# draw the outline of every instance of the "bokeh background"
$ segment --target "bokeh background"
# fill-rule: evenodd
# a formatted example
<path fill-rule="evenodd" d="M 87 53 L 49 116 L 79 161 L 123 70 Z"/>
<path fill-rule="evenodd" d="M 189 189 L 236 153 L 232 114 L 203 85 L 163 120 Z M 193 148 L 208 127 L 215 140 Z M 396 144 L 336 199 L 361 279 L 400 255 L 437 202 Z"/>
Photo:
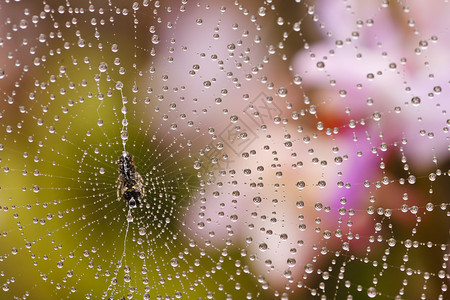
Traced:
<path fill-rule="evenodd" d="M 53 299 L 229 299 L 367 299 L 446 299 L 449 274 L 449 119 L 449 4 L 445 1 L 328 1 L 122 1 L 4 1 L 0 2 L 0 208 L 0 299 Z M 122 197 L 117 198 L 118 157 L 128 150 L 145 184 L 145 195 L 139 208 L 130 209 Z"/>

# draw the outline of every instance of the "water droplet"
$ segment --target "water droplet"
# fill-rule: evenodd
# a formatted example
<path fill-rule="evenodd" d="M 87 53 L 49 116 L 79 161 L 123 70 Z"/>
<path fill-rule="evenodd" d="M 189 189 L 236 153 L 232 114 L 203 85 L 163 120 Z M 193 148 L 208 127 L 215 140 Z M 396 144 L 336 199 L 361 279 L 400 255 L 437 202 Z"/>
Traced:
<path fill-rule="evenodd" d="M 131 223 L 131 221 L 132 223 L 134 219 L 132 215 L 130 214 L 128 214 L 127 217 L 127 222 Z"/>
<path fill-rule="evenodd" d="M 195 170 L 196 169 L 197 170 L 201 168 L 202 164 L 198 161 L 195 161 L 193 166 Z"/>
<path fill-rule="evenodd" d="M 259 17 L 260 16 L 265 16 L 266 14 L 266 7 L 260 7 L 258 10 Z"/>
<path fill-rule="evenodd" d="M 326 184 L 327 183 L 323 180 L 320 180 L 317 185 L 318 187 L 322 189 L 325 188 Z"/>
<path fill-rule="evenodd" d="M 303 79 L 302 78 L 301 76 L 297 75 L 295 75 L 294 78 L 294 84 L 299 85 L 301 84 Z"/>
<path fill-rule="evenodd" d="M 142 226 L 139 230 L 139 235 L 144 236 L 146 233 L 146 229 L 143 227 Z"/>
<path fill-rule="evenodd" d="M 232 123 L 236 123 L 238 120 L 239 119 L 237 115 L 232 115 L 231 117 L 230 115 L 230 120 Z"/>
<path fill-rule="evenodd" d="M 414 106 L 418 106 L 421 102 L 421 99 L 418 97 L 416 96 L 412 98 L 411 101 Z"/>
<path fill-rule="evenodd" d="M 152 43 L 156 45 L 157 44 L 160 42 L 160 38 L 159 35 L 155 34 L 153 34 L 151 40 Z"/>
<path fill-rule="evenodd" d="M 296 185 L 299 190 L 300 190 L 304 189 L 306 185 L 305 182 L 300 180 L 300 181 L 297 182 Z"/>
<path fill-rule="evenodd" d="M 314 270 L 313 265 L 311 264 L 306 264 L 305 267 L 305 272 L 309 274 L 311 274 Z"/>
<path fill-rule="evenodd" d="M 284 19 L 282 17 L 278 17 L 277 22 L 277 24 L 281 26 L 282 25 L 284 24 Z"/>
<path fill-rule="evenodd" d="M 263 252 L 267 250 L 268 248 L 267 244 L 265 243 L 260 243 L 259 246 L 260 251 L 264 251 Z"/>
<path fill-rule="evenodd" d="M 370 287 L 369 289 L 368 287 L 367 293 L 370 298 L 374 298 L 377 294 L 376 289 L 374 287 Z"/>
<path fill-rule="evenodd" d="M 317 69 L 322 70 L 325 68 L 325 63 L 322 61 L 320 61 L 316 63 L 316 65 Z"/>
<path fill-rule="evenodd" d="M 117 44 L 113 44 L 111 47 L 111 51 L 115 53 L 118 52 L 119 48 Z"/>
<path fill-rule="evenodd" d="M 287 261 L 287 265 L 290 267 L 294 267 L 296 264 L 296 260 L 293 258 L 288 258 Z"/>
<path fill-rule="evenodd" d="M 171 266 L 173 267 L 177 267 L 179 264 L 179 262 L 177 258 L 172 258 L 170 261 Z"/>
<path fill-rule="evenodd" d="M 381 119 L 381 113 L 379 112 L 375 112 L 372 114 L 373 120 L 378 121 L 382 120 Z"/>
<path fill-rule="evenodd" d="M 115 88 L 118 90 L 122 90 L 124 85 L 123 84 L 121 81 L 117 81 L 115 85 Z"/>
<path fill-rule="evenodd" d="M 121 139 L 124 141 L 128 140 L 128 132 L 124 130 L 121 132 Z"/>
<path fill-rule="evenodd" d="M 408 178 L 408 182 L 411 184 L 414 184 L 416 181 L 416 177 L 414 175 L 410 175 Z"/>
<path fill-rule="evenodd" d="M 284 87 L 280 87 L 278 90 L 278 95 L 281 97 L 286 97 L 286 96 L 288 92 L 288 90 Z"/>

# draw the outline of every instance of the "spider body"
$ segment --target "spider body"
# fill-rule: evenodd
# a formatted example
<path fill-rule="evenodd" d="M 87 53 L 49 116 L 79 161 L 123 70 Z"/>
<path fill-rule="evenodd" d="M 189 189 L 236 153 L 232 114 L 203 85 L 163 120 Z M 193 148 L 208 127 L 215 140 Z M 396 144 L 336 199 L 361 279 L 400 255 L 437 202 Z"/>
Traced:
<path fill-rule="evenodd" d="M 119 166 L 119 176 L 117 180 L 118 187 L 117 188 L 117 199 L 119 202 L 122 198 L 126 200 L 130 208 L 134 208 L 139 206 L 141 200 L 145 195 L 144 183 L 142 177 L 136 170 L 134 163 L 133 158 L 128 152 L 124 152 L 119 158 L 117 162 Z"/>

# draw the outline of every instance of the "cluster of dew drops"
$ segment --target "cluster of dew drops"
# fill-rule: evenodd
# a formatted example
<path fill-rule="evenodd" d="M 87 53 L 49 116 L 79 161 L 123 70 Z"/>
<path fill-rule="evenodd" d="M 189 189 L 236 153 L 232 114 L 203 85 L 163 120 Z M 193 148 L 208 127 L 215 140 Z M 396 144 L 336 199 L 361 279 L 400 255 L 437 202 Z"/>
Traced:
<path fill-rule="evenodd" d="M 134 103 L 124 96 L 124 90 L 127 88 L 125 84 L 125 79 L 114 81 L 114 89 L 121 94 L 121 105 L 120 112 L 115 115 L 119 130 L 117 132 L 119 137 L 118 141 L 119 147 L 115 157 L 107 157 L 114 162 L 122 153 L 134 148 L 133 141 L 130 141 L 130 131 L 128 118 L 132 118 L 137 114 L 133 111 L 134 107 Z M 124 275 L 125 281 L 129 282 L 130 280 L 129 272 L 130 274 L 130 267 L 124 263 L 122 264 L 126 254 L 125 250 L 127 242 L 127 235 L 130 229 L 136 222 L 139 226 L 143 224 L 141 219 L 136 220 L 134 214 L 139 215 L 138 208 L 134 212 L 129 209 L 121 210 L 121 212 L 125 211 L 126 217 L 126 230 L 124 227 L 123 232 L 125 233 L 123 254 L 119 251 L 123 248 L 117 247 L 115 250 L 114 259 L 119 260 L 116 264 L 118 269 L 123 268 L 126 274 Z M 314 264 L 308 263 L 304 265 L 304 272 L 307 274 L 316 274 L 323 278 L 323 281 L 319 280 L 318 288 L 312 288 L 299 282 L 297 286 L 299 288 L 303 287 L 308 290 L 309 293 L 315 296 L 326 290 L 328 283 L 325 283 L 331 278 L 330 274 L 333 266 L 336 262 L 333 260 L 329 266 L 323 268 L 331 271 L 324 271 L 317 268 Z M 406 249 L 422 247 L 428 248 L 439 247 L 445 252 L 447 248 L 447 244 L 440 244 L 431 242 L 423 243 L 410 238 L 403 240 L 396 240 L 395 238 L 391 238 L 386 241 L 387 245 L 391 248 L 395 247 L 398 243 L 402 244 Z M 103 61 L 99 63 L 97 68 L 100 74 L 96 74 L 94 78 L 100 90 L 102 80 L 110 70 L 112 65 L 118 66 L 120 62 L 118 58 L 113 61 L 115 62 Z M 448 260 L 448 254 L 444 254 L 443 259 L 445 261 L 436 273 L 422 272 L 425 282 L 432 277 L 437 277 L 443 281 L 448 278 L 448 273 L 445 269 L 449 270 L 446 264 Z M 417 214 L 419 210 L 425 209 L 427 212 L 432 213 L 436 208 L 432 202 L 428 202 L 424 207 L 414 206 L 410 207 L 405 204 L 397 210 L 406 213 Z M 302 109 L 300 113 L 296 112 L 292 113 L 292 120 L 296 121 L 302 116 L 308 115 L 317 116 L 317 110 L 319 109 L 315 104 L 310 104 L 309 100 L 304 102 L 309 105 L 306 109 Z M 373 298 L 380 294 L 376 287 L 373 286 L 377 284 L 378 279 L 374 278 L 369 286 L 357 285 L 356 289 L 358 292 L 365 291 L 368 297 Z M 367 209 L 367 214 L 369 215 L 390 217 L 392 213 L 391 209 L 377 208 L 371 205 Z M 399 269 L 407 275 L 407 276 L 418 275 L 422 274 L 421 270 L 418 269 L 408 268 L 403 264 L 399 266 L 388 265 L 385 262 L 386 267 Z M 40 19 L 44 19 L 46 14 L 56 13 L 50 9 L 50 5 L 45 4 L 43 11 L 40 16 L 36 15 L 31 17 L 32 24 L 37 24 Z M 348 261 L 348 265 L 353 261 L 360 261 L 367 264 L 371 262 L 375 268 L 379 262 L 377 261 L 370 261 L 367 257 L 363 255 L 359 257 L 350 254 Z M 125 16 L 132 12 L 142 11 L 141 6 L 137 1 L 131 4 L 131 12 L 127 9 L 121 10 L 117 7 L 116 11 L 119 15 L 121 13 Z M 337 128 L 332 129 L 323 127 L 323 123 L 319 121 L 316 128 L 320 131 L 324 130 L 326 135 L 330 136 L 335 135 L 339 136 L 339 129 Z M 334 234 L 337 238 L 341 238 L 343 234 L 341 230 L 339 228 L 333 232 L 330 230 L 323 230 L 323 239 L 328 241 Z M 143 136 L 151 135 L 154 128 L 158 124 L 144 124 L 144 129 L 139 129 L 137 133 Z M 161 41 L 161 37 L 157 34 L 153 26 L 150 28 L 151 36 L 151 45 L 158 45 Z M 61 14 L 77 11 L 80 13 L 83 9 L 73 9 L 69 3 L 67 8 L 62 5 L 55 11 Z M 284 87 L 278 87 L 276 90 L 276 94 L 279 98 L 284 99 L 288 98 L 288 88 Z M 405 179 L 402 178 L 398 181 L 403 185 L 407 183 L 411 185 L 416 184 L 417 179 L 415 175 L 410 175 Z M 437 178 L 446 173 L 440 170 L 430 173 L 427 177 L 431 183 L 436 182 Z M 118 175 L 116 165 L 112 168 L 102 167 L 99 168 L 99 174 L 104 175 L 115 170 L 117 172 L 111 177 L 117 177 Z M 259 17 L 264 17 L 271 13 L 267 7 L 271 7 L 269 5 L 260 7 L 256 10 Z M 147 238 L 147 242 L 152 241 L 152 237 L 148 237 L 148 233 L 144 227 L 139 227 L 137 235 Z M 302 76 L 294 73 L 292 82 L 293 86 L 302 86 Z M 205 169 L 200 160 L 195 160 L 191 165 L 195 171 L 194 172 Z M 314 185 L 318 188 L 322 190 L 326 189 L 330 185 L 325 180 L 321 179 Z M 179 267 L 181 259 L 175 257 L 170 259 L 168 263 L 171 267 L 175 268 Z M 382 119 L 382 113 L 377 111 L 368 118 L 375 122 L 380 122 Z M 7 292 L 10 290 L 10 286 L 16 281 L 14 277 L 7 279 L 8 283 L 3 284 L 3 291 Z M 298 180 L 296 183 L 296 188 L 301 191 L 307 187 L 306 180 Z M 301 22 L 296 22 L 291 25 L 292 32 L 298 33 L 301 29 Z M 37 38 L 38 42 L 44 44 L 46 43 L 48 37 L 45 33 L 40 33 Z M 288 267 L 294 267 L 296 264 L 296 258 L 286 257 L 286 263 Z M 200 69 L 201 68 L 199 64 L 194 64 L 191 71 L 189 73 L 190 76 L 195 76 Z M 29 26 L 28 22 L 24 19 L 19 21 L 19 28 L 23 30 L 27 29 Z M 421 103 L 421 99 L 418 97 L 412 97 L 411 102 L 414 107 L 419 107 Z M 316 68 L 319 70 L 326 70 L 326 63 L 321 60 L 316 63 Z M 106 127 L 106 121 L 99 116 L 95 123 L 102 128 Z M 287 125 L 287 121 L 277 116 L 273 120 L 275 124 Z M 213 84 L 215 84 L 214 80 L 205 80 L 203 83 L 204 88 L 207 89 L 211 88 Z M 266 252 L 269 246 L 264 241 L 258 245 L 259 251 Z M 226 48 L 230 53 L 234 53 L 236 50 L 236 43 L 229 43 Z M 38 58 L 34 60 L 35 67 L 45 65 L 45 59 L 40 59 Z M 107 94 L 106 97 L 100 91 L 97 95 L 97 97 L 100 102 L 105 101 L 110 95 Z M 120 44 L 113 43 L 110 48 L 113 53 L 118 53 Z M 232 124 L 237 124 L 239 119 L 238 115 L 233 115 L 229 118 Z M 80 38 L 77 43 L 77 47 L 84 48 L 86 45 L 86 41 Z M 382 230 L 383 224 L 378 222 L 374 226 L 375 233 Z M 152 57 L 158 57 L 155 47 L 147 50 Z M 253 198 L 254 204 L 259 205 L 263 201 L 261 197 L 258 196 Z M 9 125 L 5 126 L 2 124 L 8 134 L 13 133 L 13 126 Z M 0 79 L 4 79 L 8 71 L 9 70 L 0 69 Z M 33 185 L 31 189 L 34 193 L 39 194 L 40 190 L 39 185 Z M 343 271 L 334 276 L 340 280 L 345 280 L 344 271 Z M 313 15 L 315 19 L 313 7 L 310 5 L 306 11 L 306 14 Z M 286 23 L 281 16 L 277 18 L 277 23 L 280 27 Z M 270 82 L 267 82 L 267 78 L 260 81 L 266 83 L 270 90 L 273 89 L 274 84 Z M 302 200 L 295 203 L 298 209 L 302 209 L 305 204 Z M 46 223 L 45 219 L 41 220 L 34 218 L 32 222 L 36 224 L 38 223 L 45 224 Z M 112 184 L 110 186 L 112 191 L 108 192 L 115 196 L 116 190 L 116 185 Z M 236 213 L 230 216 L 231 222 L 237 221 L 239 217 Z M 267 283 L 263 279 L 259 280 L 264 290 L 268 288 Z M 269 46 L 268 52 L 273 55 L 277 52 L 273 46 Z M 11 104 L 14 102 L 13 97 L 6 97 L 5 103 Z M 344 286 L 349 289 L 353 284 L 350 280 L 346 280 Z M 146 7 L 150 5 L 152 1 L 143 0 L 142 7 Z M 47 88 L 47 83 L 43 82 L 34 85 L 39 86 L 43 89 Z M 243 169 L 245 175 L 251 175 L 251 167 Z M 343 241 L 342 245 L 343 251 L 348 250 L 349 244 Z M 446 292 L 448 284 L 444 283 L 440 287 L 442 292 Z M 119 67 L 119 75 L 125 75 L 126 71 L 123 67 Z M 17 255 L 19 251 L 17 247 L 12 247 L 12 255 Z M 381 187 L 385 184 L 390 182 L 388 177 L 384 183 L 383 181 L 376 183 Z M 203 20 L 199 16 L 196 20 L 197 25 L 203 25 Z M 403 257 L 403 261 L 406 263 L 411 259 L 406 253 Z M 447 203 L 442 203 L 440 209 L 444 212 L 447 208 Z M 10 172 L 10 167 L 1 165 L 5 173 Z M 287 298 L 288 293 L 281 293 L 275 292 L 275 295 L 285 297 Z M 60 66 L 60 74 L 66 74 L 65 66 Z M 357 125 L 355 121 L 350 121 L 348 127 L 352 128 Z M 301 140 L 306 144 L 310 142 L 310 137 L 305 137 Z M 290 139 L 283 145 L 287 147 L 292 147 L 292 143 Z M 159 8 L 162 4 L 158 1 L 154 1 L 153 6 Z M 316 204 L 316 211 L 322 210 L 323 204 Z M 213 101 L 220 105 L 223 102 L 221 98 L 217 98 Z M 338 164 L 342 163 L 342 157 L 336 157 L 335 162 Z M 388 248 L 386 248 L 385 255 L 380 259 L 385 261 L 388 254 Z M 36 113 L 35 119 L 38 119 L 38 125 L 42 125 L 42 121 Z M 137 94 L 138 90 L 137 86 L 133 86 L 132 91 L 133 93 Z M 55 132 L 55 128 L 53 126 L 49 126 L 49 133 Z M 178 126 L 176 123 L 172 123 L 171 129 L 176 130 Z M 341 250 L 332 252 L 338 257 L 341 255 Z M 34 101 L 36 96 L 32 93 L 30 93 L 30 100 Z M 180 298 L 183 294 L 178 291 L 175 295 L 176 298 Z M 58 261 L 57 268 L 63 268 L 63 263 Z M 144 293 L 144 299 L 150 299 L 149 293 Z M 281 55 L 280 59 L 283 61 L 287 60 L 286 55 Z M 371 236 L 369 239 L 370 243 L 375 242 L 375 237 Z M 381 144 L 381 150 L 384 151 L 387 146 L 386 144 Z M 283 173 L 277 172 L 275 177 L 281 178 Z M 97 24 L 97 20 L 93 19 L 90 21 L 92 25 Z M 209 272 L 205 272 L 205 277 L 214 276 Z M 94 3 L 89 7 L 89 11 L 94 11 Z M 87 163 L 81 162 L 86 169 L 90 166 Z M 434 91 L 437 93 L 440 92 L 440 87 L 436 87 Z M 228 91 L 225 89 L 222 90 L 222 95 L 226 95 Z M 63 113 L 68 113 L 68 109 L 63 106 Z M 238 197 L 239 191 L 235 191 L 232 195 Z M 83 184 L 79 184 L 77 188 L 82 189 L 84 188 Z M 147 98 L 144 100 L 146 105 L 151 101 Z M 397 114 L 401 109 L 396 107 L 394 110 Z M 407 201 L 408 195 L 406 192 L 403 200 Z M 345 270 L 346 263 L 344 263 L 340 270 Z M 113 277 L 114 284 L 117 284 L 117 277 Z M 283 49 L 284 47 L 282 42 L 280 42 L 279 48 Z M 173 242 L 167 244 L 167 248 L 173 246 Z M 210 260 L 214 261 L 214 257 L 206 255 Z M 65 44 L 65 49 L 69 49 L 71 45 Z M 407 281 L 405 278 L 403 285 L 406 286 L 408 285 Z M 182 6 L 188 3 L 184 0 L 181 2 Z M 324 161 L 321 166 L 326 166 L 328 162 Z M 49 221 L 53 219 L 53 216 L 46 217 Z M 136 24 L 139 22 L 139 18 L 134 18 Z M 341 187 L 344 185 L 341 181 L 337 186 Z M 205 252 L 201 251 L 200 250 L 201 256 L 205 256 Z M 145 18 L 146 14 L 141 14 L 140 18 Z M 24 73 L 28 71 L 28 67 L 24 67 Z M 346 91 L 340 91 L 341 95 L 345 95 Z M 347 212 L 351 214 L 355 212 L 351 209 Z M 208 294 L 207 298 L 213 298 L 212 294 Z M 420 223 L 420 217 L 417 217 L 417 224 Z M 5 272 L 2 270 L 0 275 L 5 276 Z M 257 170 L 262 172 L 263 168 L 258 167 Z M 74 275 L 68 272 L 68 277 L 72 277 Z M 330 207 L 327 207 L 323 210 L 330 211 Z M 248 95 L 244 96 L 244 100 L 248 100 Z M 228 173 L 234 175 L 234 169 Z M 51 50 L 51 55 L 55 55 L 54 50 Z M 301 165 L 299 164 L 292 168 L 295 169 Z M 317 249 L 317 245 L 312 246 L 316 251 Z M 21 126 L 17 126 L 20 134 Z M 256 39 L 255 42 L 259 44 L 260 40 Z M 147 154 L 143 149 L 140 153 Z M 273 1 L 267 1 L 267 4 L 271 4 Z M 103 9 L 100 9 L 100 14 L 103 14 Z M 250 18 L 252 23 L 256 16 L 252 18 Z M 168 79 L 163 77 L 162 81 L 166 81 Z M 18 88 L 22 83 L 18 82 L 17 85 Z M 314 133 L 314 139 L 317 139 L 317 135 Z M 416 227 L 420 225 L 416 225 L 413 231 L 414 235 Z M 59 49 L 55 52 L 60 52 L 64 50 Z M 225 8 L 221 8 L 222 12 L 225 12 Z M 73 25 L 76 25 L 76 21 L 72 21 Z M 83 209 L 82 205 L 76 209 Z M 300 0 L 296 0 L 295 3 L 300 3 Z M 279 237 L 283 239 L 284 233 Z M 61 189 L 57 186 L 54 190 Z M 371 197 L 370 202 L 375 202 Z M 168 89 L 164 85 L 163 90 Z M 299 128 L 298 133 L 303 132 Z M 426 290 L 426 282 L 423 289 Z M 70 107 L 74 104 L 69 102 Z M 254 276 L 259 278 L 255 272 Z M 391 225 L 390 229 L 395 230 Z M 241 246 L 235 245 L 238 249 Z M 9 34 L 7 38 L 12 38 Z M 309 49 L 306 45 L 304 49 Z M 367 255 L 371 251 L 367 250 Z M 240 266 L 240 262 L 235 264 Z M 286 278 L 289 278 L 289 274 L 287 274 Z M 88 64 L 89 59 L 85 60 Z M 246 269 L 249 273 L 253 272 Z M 170 62 L 171 58 L 169 57 L 168 61 Z M 179 143 L 176 140 L 174 144 Z M 173 109 L 177 106 L 174 104 Z M 215 130 L 208 129 L 212 132 Z M 81 219 L 86 216 L 82 215 Z M 4 9 L 2 13 L 6 13 Z M 4 148 L 2 144 L 0 148 Z M 141 254 L 144 258 L 145 254 Z M 267 265 L 271 265 L 270 261 Z M 194 283 L 198 285 L 198 281 Z M 128 294 L 131 298 L 132 294 Z M 29 12 L 24 14 L 29 15 Z M 11 23 L 10 18 L 8 23 Z M 251 79 L 251 76 L 246 77 Z M 39 175 L 39 170 L 36 175 Z M 299 228 L 302 229 L 302 224 Z M 328 253 L 328 250 L 323 252 Z M 148 292 L 147 287 L 145 292 Z M 244 153 L 249 156 L 247 152 Z M 422 175 L 421 181 L 424 177 Z M 77 180 L 78 178 L 71 178 Z M 183 230 L 177 229 L 181 232 Z M 248 297 L 251 298 L 250 293 Z M 10 1 L 4 1 L 7 3 Z M 241 135 L 243 138 L 245 135 Z M 404 164 L 402 157 L 402 163 Z M 49 177 L 51 179 L 51 173 Z M 361 120 L 359 123 L 362 124 Z"/>

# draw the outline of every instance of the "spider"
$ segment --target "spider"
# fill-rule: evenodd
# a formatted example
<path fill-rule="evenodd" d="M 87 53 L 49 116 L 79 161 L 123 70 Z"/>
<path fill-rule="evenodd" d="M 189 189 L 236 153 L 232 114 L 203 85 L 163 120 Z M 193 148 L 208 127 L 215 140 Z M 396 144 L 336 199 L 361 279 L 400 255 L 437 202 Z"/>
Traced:
<path fill-rule="evenodd" d="M 133 157 L 127 152 L 123 152 L 119 158 L 117 162 L 119 166 L 119 176 L 116 182 L 118 186 L 117 189 L 117 200 L 120 201 L 122 197 L 127 201 L 130 208 L 134 208 L 139 206 L 141 198 L 145 197 L 145 193 L 144 182 L 142 176 L 137 172 L 134 164 Z"/>

